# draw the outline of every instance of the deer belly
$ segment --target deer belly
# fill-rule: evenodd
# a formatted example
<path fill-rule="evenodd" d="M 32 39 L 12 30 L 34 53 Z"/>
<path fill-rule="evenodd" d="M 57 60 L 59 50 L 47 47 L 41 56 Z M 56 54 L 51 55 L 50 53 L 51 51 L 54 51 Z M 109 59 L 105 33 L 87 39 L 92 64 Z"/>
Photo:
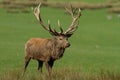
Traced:
<path fill-rule="evenodd" d="M 40 50 L 36 50 L 38 51 L 33 51 L 32 56 L 32 58 L 37 60 L 46 61 L 50 56 L 48 52 L 46 51 Z"/>

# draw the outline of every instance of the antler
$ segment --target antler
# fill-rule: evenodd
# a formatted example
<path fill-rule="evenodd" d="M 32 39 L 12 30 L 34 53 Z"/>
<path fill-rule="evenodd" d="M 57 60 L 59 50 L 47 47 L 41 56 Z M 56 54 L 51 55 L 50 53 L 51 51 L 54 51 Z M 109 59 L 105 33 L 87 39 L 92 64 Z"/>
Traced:
<path fill-rule="evenodd" d="M 45 30 L 49 31 L 49 28 L 44 25 L 42 20 L 41 17 L 39 7 L 41 6 L 41 2 L 33 11 L 34 11 L 34 14 L 37 19 L 41 25 Z M 50 25 L 49 24 L 49 26 L 50 26 Z"/>
<path fill-rule="evenodd" d="M 60 24 L 59 19 L 58 21 L 58 25 L 60 29 L 60 32 L 58 32 L 54 29 L 51 28 L 50 22 L 48 19 L 48 26 L 45 26 L 43 22 L 41 17 L 39 7 L 40 9 L 41 4 L 41 3 L 35 8 L 34 8 L 33 12 L 34 10 L 34 14 L 41 26 L 51 34 L 55 36 L 60 35 L 64 35 L 68 37 L 70 37 L 77 28 L 79 24 L 79 20 L 79 19 L 81 15 L 81 11 L 79 8 L 77 15 L 78 16 L 75 16 L 77 9 L 73 9 L 72 5 L 71 4 L 70 9 L 66 8 L 66 9 L 69 13 L 70 15 L 71 13 L 72 18 L 72 22 L 68 29 L 64 32 L 63 31 L 63 30 Z M 77 22 L 78 20 L 78 23 L 75 22 Z"/>
<path fill-rule="evenodd" d="M 67 12 L 72 16 L 72 22 L 68 29 L 63 33 L 69 36 L 71 36 L 73 33 L 77 28 L 79 24 L 79 20 L 80 16 L 81 16 L 81 12 L 80 7 L 77 14 L 77 16 L 75 16 L 77 10 L 72 7 L 72 5 L 70 5 L 70 9 L 66 8 Z M 78 20 L 78 23 L 75 22 L 77 22 Z"/>
<path fill-rule="evenodd" d="M 41 2 L 37 7 L 33 9 L 35 17 L 36 17 L 41 26 L 51 34 L 56 36 L 57 35 L 61 34 L 59 33 L 54 29 L 54 31 L 51 27 L 49 19 L 48 22 L 48 27 L 44 25 L 44 24 L 41 17 L 39 7 L 40 9 L 41 4 Z M 63 33 L 63 30 L 60 26 L 61 33 Z M 60 25 L 60 23 L 58 22 L 59 27 Z"/>

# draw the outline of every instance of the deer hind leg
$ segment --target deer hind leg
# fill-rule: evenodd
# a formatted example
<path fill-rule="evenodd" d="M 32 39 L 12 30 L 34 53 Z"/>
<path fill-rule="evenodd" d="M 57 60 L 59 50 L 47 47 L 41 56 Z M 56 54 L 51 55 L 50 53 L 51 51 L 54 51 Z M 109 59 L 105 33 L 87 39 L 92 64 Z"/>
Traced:
<path fill-rule="evenodd" d="M 27 56 L 26 55 L 25 60 L 24 68 L 22 76 L 24 76 L 24 74 L 29 63 L 31 59 L 31 57 Z"/>
<path fill-rule="evenodd" d="M 42 73 L 43 61 L 39 61 L 38 59 L 38 70 L 40 73 L 41 75 Z"/>

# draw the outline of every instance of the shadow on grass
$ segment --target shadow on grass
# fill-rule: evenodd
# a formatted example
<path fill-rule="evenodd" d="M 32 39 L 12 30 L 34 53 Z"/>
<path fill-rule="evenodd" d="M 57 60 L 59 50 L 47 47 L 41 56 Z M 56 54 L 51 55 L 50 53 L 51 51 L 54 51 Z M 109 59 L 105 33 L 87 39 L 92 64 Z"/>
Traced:
<path fill-rule="evenodd" d="M 51 79 L 49 76 L 48 78 L 46 74 L 44 74 L 41 76 L 36 75 L 32 73 L 26 74 L 24 78 L 21 78 L 21 72 L 23 71 L 19 70 L 16 70 L 12 71 L 14 70 L 4 72 L 0 77 L 0 80 L 120 80 L 120 74 L 112 71 L 107 71 L 103 69 L 102 69 L 97 73 L 89 74 L 91 73 L 85 73 L 80 70 L 75 70 L 71 68 L 64 68 L 57 70 L 53 70 L 53 75 L 52 73 Z"/>

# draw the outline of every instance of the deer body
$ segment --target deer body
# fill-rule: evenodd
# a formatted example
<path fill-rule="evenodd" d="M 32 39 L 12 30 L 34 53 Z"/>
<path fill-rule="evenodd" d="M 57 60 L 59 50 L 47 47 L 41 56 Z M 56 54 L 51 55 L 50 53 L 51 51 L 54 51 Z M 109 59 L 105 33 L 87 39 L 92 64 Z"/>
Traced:
<path fill-rule="evenodd" d="M 44 61 L 48 61 L 50 56 L 50 53 L 49 55 L 51 45 L 49 44 L 53 41 L 50 39 L 45 39 L 37 38 L 33 38 L 31 39 L 26 43 L 25 48 L 26 54 L 26 58 L 28 56 L 32 58 L 33 59 Z"/>
<path fill-rule="evenodd" d="M 54 37 L 53 39 L 49 39 L 45 38 L 46 39 L 40 38 L 33 38 L 27 41 L 27 43 L 25 45 L 25 62 L 23 74 L 23 76 L 29 63 L 31 59 L 34 59 L 38 61 L 38 69 L 41 74 L 42 72 L 42 68 L 44 61 L 45 63 L 48 74 L 49 75 L 51 75 L 52 67 L 54 63 L 54 61 L 62 57 L 66 48 L 68 48 L 70 45 L 69 41 L 68 43 L 68 38 L 71 37 L 71 36 L 76 29 L 77 29 L 79 21 L 78 20 L 80 17 L 81 16 L 80 9 L 78 10 L 78 14 L 79 15 L 75 16 L 75 12 L 76 10 L 74 11 L 72 7 L 72 5 L 70 10 L 68 9 L 66 9 L 72 17 L 72 22 L 69 28 L 64 32 L 63 31 L 63 30 L 58 20 L 58 25 L 60 28 L 60 32 L 56 32 L 58 31 L 52 29 L 50 25 L 50 23 L 48 20 L 48 27 L 44 25 L 44 24 L 41 17 L 40 11 L 39 9 L 40 5 L 34 9 L 34 14 L 41 26 L 47 31 Z M 78 23 L 75 22 L 78 21 Z"/>
<path fill-rule="evenodd" d="M 69 47 L 70 46 L 69 42 L 68 42 L 66 37 L 64 36 L 57 36 L 53 39 L 47 39 L 37 38 L 33 38 L 28 41 L 25 46 L 25 65 L 24 69 L 25 67 L 24 71 L 24 73 L 26 69 L 28 64 L 31 59 L 31 58 L 37 60 L 39 64 L 38 66 L 38 70 L 39 70 L 41 74 L 42 72 L 43 61 L 44 62 L 45 62 L 47 70 L 48 70 L 48 75 L 50 75 L 51 71 L 53 65 L 55 60 L 60 58 L 62 57 L 65 50 L 65 48 Z"/>
<path fill-rule="evenodd" d="M 63 56 L 63 54 L 65 50 L 66 49 L 59 44 L 53 39 L 45 39 L 37 38 L 33 38 L 31 39 L 26 43 L 25 48 L 26 55 L 24 56 L 29 57 L 33 59 L 40 60 L 46 62 L 50 60 L 51 59 L 55 60 L 58 59 Z M 68 46 L 71 44 L 67 43 L 66 47 L 70 47 Z"/>

